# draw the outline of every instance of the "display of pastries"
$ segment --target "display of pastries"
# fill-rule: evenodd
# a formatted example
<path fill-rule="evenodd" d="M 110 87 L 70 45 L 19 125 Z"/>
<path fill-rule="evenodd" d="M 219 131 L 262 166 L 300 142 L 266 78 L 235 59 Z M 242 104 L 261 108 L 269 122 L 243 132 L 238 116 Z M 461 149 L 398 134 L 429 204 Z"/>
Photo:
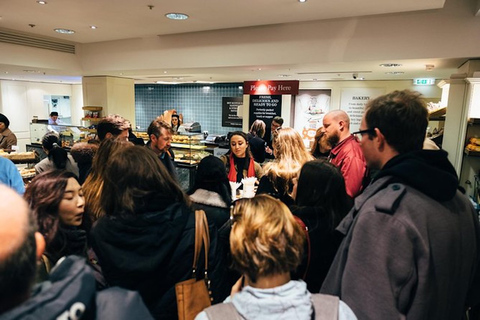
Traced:
<path fill-rule="evenodd" d="M 20 169 L 19 171 L 22 177 L 23 178 L 25 179 L 34 177 L 36 173 L 35 172 L 35 168 L 22 168 L 24 169 Z"/>
<path fill-rule="evenodd" d="M 14 160 L 18 161 L 35 160 L 35 153 L 34 151 L 26 152 L 14 152 L 10 153 L 4 152 L 3 150 L 1 151 L 0 152 L 0 156 L 7 158 L 13 161 Z"/>

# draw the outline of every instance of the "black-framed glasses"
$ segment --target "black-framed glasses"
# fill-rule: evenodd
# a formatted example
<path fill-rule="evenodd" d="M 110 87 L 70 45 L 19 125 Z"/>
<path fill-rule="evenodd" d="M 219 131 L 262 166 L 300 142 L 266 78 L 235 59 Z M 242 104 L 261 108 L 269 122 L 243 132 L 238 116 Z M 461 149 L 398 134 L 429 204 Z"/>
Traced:
<path fill-rule="evenodd" d="M 368 129 L 362 130 L 355 132 L 351 133 L 359 140 L 362 140 L 363 135 L 367 134 L 371 134 L 373 135 L 375 134 L 375 130 L 374 128 L 372 129 Z"/>

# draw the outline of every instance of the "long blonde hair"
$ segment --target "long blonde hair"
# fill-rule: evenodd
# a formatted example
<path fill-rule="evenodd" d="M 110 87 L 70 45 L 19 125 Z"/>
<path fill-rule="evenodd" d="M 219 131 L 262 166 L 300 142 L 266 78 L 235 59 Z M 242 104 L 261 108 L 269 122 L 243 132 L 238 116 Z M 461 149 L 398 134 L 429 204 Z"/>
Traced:
<path fill-rule="evenodd" d="M 303 164 L 314 159 L 312 155 L 307 150 L 299 133 L 292 128 L 288 127 L 284 127 L 275 131 L 272 145 L 273 145 L 275 160 L 266 164 L 264 168 L 265 173 L 272 182 L 277 190 L 281 189 L 289 191 L 292 184 L 292 180 L 297 177 Z M 280 184 L 285 184 L 282 186 L 278 185 Z"/>

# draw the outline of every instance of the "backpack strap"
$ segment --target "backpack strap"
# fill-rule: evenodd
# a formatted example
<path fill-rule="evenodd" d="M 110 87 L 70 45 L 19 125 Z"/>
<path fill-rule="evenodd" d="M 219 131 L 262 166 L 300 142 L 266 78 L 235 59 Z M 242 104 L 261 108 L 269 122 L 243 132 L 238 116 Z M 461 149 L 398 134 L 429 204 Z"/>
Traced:
<path fill-rule="evenodd" d="M 222 320 L 227 319 L 236 320 L 240 320 L 244 319 L 238 312 L 235 308 L 233 304 L 234 303 L 229 302 L 227 303 L 220 303 L 212 306 L 203 310 L 206 313 L 209 320 Z"/>
<path fill-rule="evenodd" d="M 322 294 L 312 294 L 311 297 L 312 303 L 314 310 L 314 315 L 311 319 L 320 320 L 328 320 L 332 319 L 338 320 L 339 304 L 339 299 L 337 296 Z"/>

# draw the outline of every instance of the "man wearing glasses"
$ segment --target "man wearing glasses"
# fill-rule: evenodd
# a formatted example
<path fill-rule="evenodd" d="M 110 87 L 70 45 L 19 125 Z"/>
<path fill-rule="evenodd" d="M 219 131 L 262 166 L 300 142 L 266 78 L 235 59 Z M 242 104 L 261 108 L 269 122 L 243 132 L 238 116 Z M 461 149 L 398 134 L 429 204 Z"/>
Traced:
<path fill-rule="evenodd" d="M 342 110 L 335 110 L 326 114 L 323 119 L 323 130 L 327 140 L 333 147 L 328 158 L 332 164 L 339 168 L 345 180 L 347 194 L 353 199 L 361 192 L 363 183 L 366 173 L 366 162 L 358 141 L 350 132 L 350 120 L 348 115 Z"/>
<path fill-rule="evenodd" d="M 361 138 L 360 144 L 369 168 L 379 170 L 373 181 L 355 201 L 355 206 L 336 229 L 345 236 L 320 292 L 336 295 L 349 305 L 359 319 L 462 319 L 466 308 L 474 305 L 479 294 L 478 271 L 480 240 L 478 216 L 467 197 L 458 190 L 458 177 L 444 150 L 422 150 L 428 122 L 428 111 L 419 93 L 406 90 L 393 92 L 370 101 L 367 105 L 358 134 Z"/>

